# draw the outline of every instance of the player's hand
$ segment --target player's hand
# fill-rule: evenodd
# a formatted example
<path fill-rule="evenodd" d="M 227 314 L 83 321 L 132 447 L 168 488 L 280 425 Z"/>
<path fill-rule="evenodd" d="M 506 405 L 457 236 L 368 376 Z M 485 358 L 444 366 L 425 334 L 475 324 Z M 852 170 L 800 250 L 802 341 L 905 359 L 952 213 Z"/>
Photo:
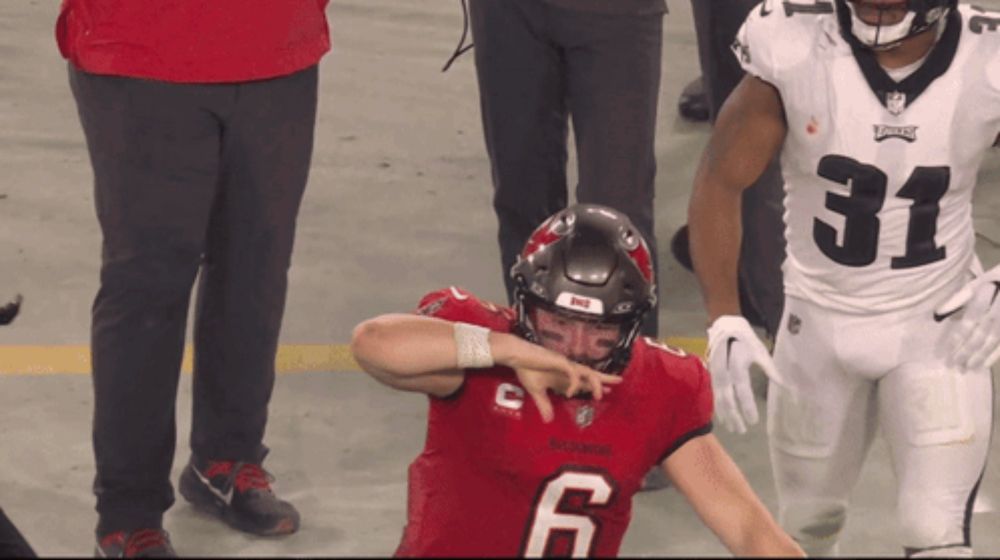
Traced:
<path fill-rule="evenodd" d="M 621 383 L 622 377 L 603 373 L 581 364 L 572 361 L 560 354 L 533 343 L 517 338 L 512 353 L 497 362 L 513 369 L 522 385 L 534 401 L 544 422 L 550 422 L 554 416 L 553 408 L 547 392 L 551 390 L 567 397 L 571 397 L 581 392 L 590 392 L 595 400 L 600 400 L 606 392 L 610 392 L 610 385 Z"/>
<path fill-rule="evenodd" d="M 949 364 L 959 367 L 962 371 L 989 368 L 1000 358 L 1000 264 L 969 282 L 936 309 L 934 314 L 937 321 L 941 321 L 952 315 L 952 326 L 946 340 Z"/>
<path fill-rule="evenodd" d="M 750 381 L 750 369 L 753 364 L 759 365 L 772 380 L 779 381 L 777 369 L 769 353 L 743 316 L 725 315 L 717 318 L 708 329 L 708 365 L 711 376 L 716 414 L 724 426 L 731 432 L 745 433 L 748 426 L 757 424 L 759 416 Z"/>

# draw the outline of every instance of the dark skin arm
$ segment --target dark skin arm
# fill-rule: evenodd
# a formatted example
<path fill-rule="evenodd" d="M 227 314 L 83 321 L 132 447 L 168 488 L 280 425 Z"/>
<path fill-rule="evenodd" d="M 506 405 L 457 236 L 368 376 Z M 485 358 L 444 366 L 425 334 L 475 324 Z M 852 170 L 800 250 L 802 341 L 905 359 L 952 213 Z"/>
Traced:
<path fill-rule="evenodd" d="M 741 212 L 741 198 L 743 191 L 754 183 L 782 147 L 787 130 L 781 99 L 777 89 L 757 77 L 746 75 L 729 97 L 721 109 L 708 144 L 704 151 L 696 174 L 688 211 L 691 252 L 694 268 L 700 284 L 710 322 L 723 315 L 741 315 L 736 281 L 742 235 Z"/>

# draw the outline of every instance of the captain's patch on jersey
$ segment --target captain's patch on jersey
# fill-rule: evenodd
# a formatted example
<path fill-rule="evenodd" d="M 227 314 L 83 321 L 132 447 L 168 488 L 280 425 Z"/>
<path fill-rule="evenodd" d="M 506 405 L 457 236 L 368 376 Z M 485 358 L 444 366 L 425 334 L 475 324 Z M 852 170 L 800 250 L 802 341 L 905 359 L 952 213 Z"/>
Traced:
<path fill-rule="evenodd" d="M 520 417 L 520 412 L 524 404 L 525 396 L 525 390 L 518 386 L 510 383 L 500 383 L 497 387 L 494 399 L 494 409 L 499 412 L 514 416 Z"/>

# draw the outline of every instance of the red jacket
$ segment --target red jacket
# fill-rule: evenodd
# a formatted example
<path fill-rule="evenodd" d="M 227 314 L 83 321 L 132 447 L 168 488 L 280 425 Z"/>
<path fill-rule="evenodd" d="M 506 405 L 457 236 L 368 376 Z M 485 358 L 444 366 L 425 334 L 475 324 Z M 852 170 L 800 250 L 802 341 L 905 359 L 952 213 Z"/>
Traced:
<path fill-rule="evenodd" d="M 185 83 L 213 83 L 251 81 L 286 75 L 315 64 L 331 48 L 325 10 L 329 0 L 64 0 L 56 28 L 56 36 L 61 54 L 79 68 L 88 72 Z"/>

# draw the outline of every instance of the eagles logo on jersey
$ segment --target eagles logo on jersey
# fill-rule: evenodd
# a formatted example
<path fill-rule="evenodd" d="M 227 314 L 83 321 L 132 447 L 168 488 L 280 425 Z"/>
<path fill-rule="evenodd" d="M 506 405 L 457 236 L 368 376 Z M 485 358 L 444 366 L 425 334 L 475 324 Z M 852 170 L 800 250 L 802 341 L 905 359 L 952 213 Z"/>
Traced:
<path fill-rule="evenodd" d="M 837 310 L 864 313 L 891 311 L 955 290 L 967 271 L 977 266 L 970 203 L 978 166 L 1000 131 L 1000 14 L 965 5 L 951 10 L 949 1 L 911 2 L 910 29 L 922 22 L 941 26 L 936 44 L 924 60 L 909 68 L 886 70 L 877 63 L 875 53 L 858 39 L 855 21 L 844 22 L 853 2 L 798 2 L 768 0 L 749 15 L 733 46 L 745 70 L 776 87 L 782 98 L 789 133 L 781 155 L 785 187 L 787 257 L 783 266 L 786 292 Z"/>

